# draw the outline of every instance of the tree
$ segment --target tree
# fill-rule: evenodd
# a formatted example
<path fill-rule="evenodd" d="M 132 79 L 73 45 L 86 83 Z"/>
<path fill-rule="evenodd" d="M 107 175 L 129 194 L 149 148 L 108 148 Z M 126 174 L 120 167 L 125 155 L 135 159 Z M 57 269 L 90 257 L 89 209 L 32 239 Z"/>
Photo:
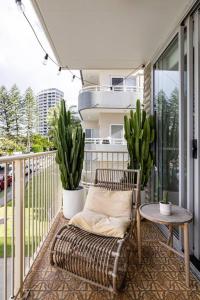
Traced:
<path fill-rule="evenodd" d="M 59 115 L 60 108 L 60 104 L 57 104 L 56 106 L 49 108 L 47 116 L 48 132 L 49 139 L 54 142 L 55 142 L 55 138 L 54 138 L 55 136 L 54 131 L 55 133 L 55 128 L 57 125 L 57 123 Z"/>
<path fill-rule="evenodd" d="M 25 133 L 27 137 L 27 149 L 29 153 L 30 151 L 31 146 L 30 144 L 31 140 L 31 136 L 35 131 L 36 133 L 37 121 L 37 110 L 36 101 L 32 90 L 30 87 L 26 90 L 24 98 L 25 112 Z"/>
<path fill-rule="evenodd" d="M 13 112 L 14 110 L 12 106 L 12 102 L 10 100 L 9 94 L 7 90 L 4 86 L 1 86 L 0 89 L 0 127 L 3 135 L 10 136 L 12 135 L 13 123 Z"/>
<path fill-rule="evenodd" d="M 22 98 L 20 94 L 20 92 L 18 88 L 15 83 L 12 87 L 9 94 L 10 101 L 12 105 L 13 115 L 13 121 L 12 119 L 13 126 L 13 130 L 17 137 L 22 133 L 23 126 L 24 112 L 24 103 Z"/>

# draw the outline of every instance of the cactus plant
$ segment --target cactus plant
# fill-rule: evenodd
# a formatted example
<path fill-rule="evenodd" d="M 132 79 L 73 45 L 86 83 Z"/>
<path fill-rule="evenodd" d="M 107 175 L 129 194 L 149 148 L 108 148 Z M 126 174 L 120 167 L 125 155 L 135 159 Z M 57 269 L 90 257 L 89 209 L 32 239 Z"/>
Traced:
<path fill-rule="evenodd" d="M 56 160 L 59 166 L 61 178 L 62 185 L 64 190 L 74 190 L 78 188 L 80 183 L 83 166 L 84 155 L 85 135 L 80 124 L 75 125 L 73 124 L 70 111 L 66 111 L 65 101 L 63 99 L 61 102 L 59 114 L 56 127 L 54 133 L 55 131 L 55 137 L 57 149 Z"/>
<path fill-rule="evenodd" d="M 130 116 L 124 116 L 125 139 L 127 140 L 127 146 L 130 158 L 128 168 L 133 169 L 141 169 L 141 182 L 142 190 L 146 186 L 150 175 L 151 170 L 154 164 L 153 154 L 151 150 L 151 146 L 154 141 L 155 136 L 154 125 L 154 120 L 153 116 L 147 117 L 145 111 L 141 109 L 140 100 L 138 99 L 136 103 L 136 112 L 130 111 Z"/>
<path fill-rule="evenodd" d="M 163 191 L 163 198 L 162 203 L 167 204 L 169 204 L 168 195 L 168 191 Z"/>

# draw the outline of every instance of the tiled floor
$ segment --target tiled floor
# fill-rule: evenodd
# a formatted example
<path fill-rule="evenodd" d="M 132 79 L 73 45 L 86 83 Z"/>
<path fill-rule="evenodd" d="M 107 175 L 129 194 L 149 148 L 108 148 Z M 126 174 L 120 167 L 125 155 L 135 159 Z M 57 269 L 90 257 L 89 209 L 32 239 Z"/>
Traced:
<path fill-rule="evenodd" d="M 143 249 L 143 257 L 141 266 L 138 263 L 136 251 L 132 253 L 131 262 L 129 268 L 127 285 L 124 292 L 113 297 L 109 292 L 99 289 L 94 286 L 87 284 L 80 280 L 75 279 L 63 271 L 59 271 L 49 265 L 49 258 L 50 244 L 55 233 L 65 222 L 64 218 L 60 215 L 58 221 L 54 226 L 42 250 L 40 255 L 37 259 L 32 270 L 27 279 L 24 286 L 24 299 L 45 300 L 107 300 L 111 299 L 130 300 L 134 299 L 145 300 L 155 300 L 159 299 L 176 300 L 193 300 L 200 299 L 200 283 L 191 275 L 191 285 L 189 289 L 185 286 L 184 267 L 183 261 L 174 254 L 168 257 L 168 252 L 159 244 L 155 242 L 145 242 Z M 163 238 L 159 230 L 149 223 L 142 222 L 143 235 L 149 239 Z"/>

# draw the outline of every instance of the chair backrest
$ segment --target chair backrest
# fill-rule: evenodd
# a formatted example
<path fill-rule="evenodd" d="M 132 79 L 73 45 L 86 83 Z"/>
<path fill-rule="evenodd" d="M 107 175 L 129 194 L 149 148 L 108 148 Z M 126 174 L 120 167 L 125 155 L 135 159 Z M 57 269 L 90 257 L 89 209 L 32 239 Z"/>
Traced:
<path fill-rule="evenodd" d="M 134 201 L 133 199 L 136 208 L 140 206 L 140 185 L 141 187 L 140 178 L 140 170 L 126 169 L 127 170 L 113 169 L 96 169 L 95 180 L 95 186 L 101 187 L 105 189 L 114 190 L 120 190 L 124 191 L 127 190 L 132 190 L 134 195 Z"/>

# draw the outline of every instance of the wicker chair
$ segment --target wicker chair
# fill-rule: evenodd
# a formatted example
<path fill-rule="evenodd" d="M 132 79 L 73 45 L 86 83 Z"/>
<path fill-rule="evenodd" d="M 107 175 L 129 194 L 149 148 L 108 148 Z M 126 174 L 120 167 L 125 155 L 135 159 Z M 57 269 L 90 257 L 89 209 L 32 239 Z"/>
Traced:
<path fill-rule="evenodd" d="M 124 191 L 127 190 L 133 190 L 133 201 L 131 217 L 131 224 L 124 237 L 125 238 L 119 238 L 97 235 L 83 230 L 72 225 L 66 225 L 60 229 L 52 244 L 50 259 L 51 265 L 67 271 L 71 274 L 89 283 L 94 284 L 115 293 L 123 289 L 125 285 L 125 281 L 128 267 L 129 254 L 133 244 L 134 225 L 136 224 L 136 217 L 135 215 L 140 204 L 140 170 L 126 170 L 104 169 L 96 169 L 95 185 L 104 189 Z"/>

